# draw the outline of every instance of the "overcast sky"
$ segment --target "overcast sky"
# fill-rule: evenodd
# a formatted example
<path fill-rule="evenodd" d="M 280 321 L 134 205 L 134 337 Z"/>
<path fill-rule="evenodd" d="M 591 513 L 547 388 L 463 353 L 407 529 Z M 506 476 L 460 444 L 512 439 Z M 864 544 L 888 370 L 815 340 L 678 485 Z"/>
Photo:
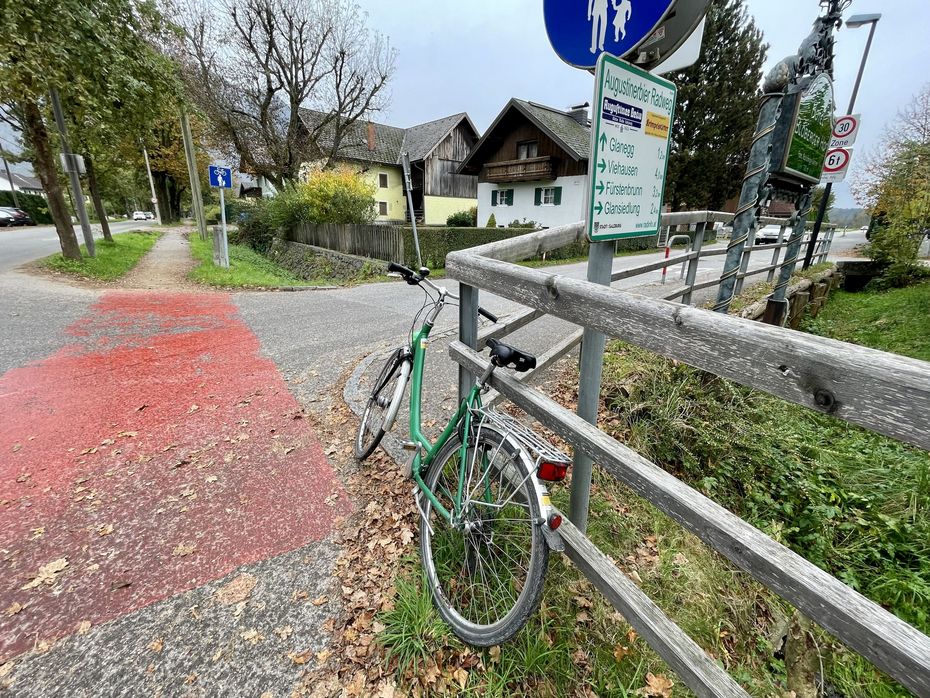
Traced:
<path fill-rule="evenodd" d="M 594 80 L 588 73 L 567 66 L 552 52 L 543 25 L 542 0 L 473 0 L 453 3 L 441 0 L 359 0 L 369 13 L 370 25 L 388 35 L 399 54 L 390 110 L 375 119 L 403 127 L 460 111 L 467 111 L 482 132 L 511 97 L 518 97 L 560 108 L 590 100 Z M 930 63 L 930 4 L 925 0 L 855 0 L 846 15 L 883 12 L 855 110 L 863 114 L 863 128 L 855 150 L 860 152 L 875 147 L 886 125 L 892 125 L 896 114 L 930 77 L 926 68 Z M 748 7 L 770 46 L 767 67 L 797 50 L 819 12 L 818 0 L 748 0 Z M 838 116 L 845 112 L 868 33 L 868 27 L 841 30 L 838 35 L 835 86 Z M 838 207 L 855 206 L 846 183 L 835 186 Z M 563 0 L 582 3 L 587 0 Z"/>

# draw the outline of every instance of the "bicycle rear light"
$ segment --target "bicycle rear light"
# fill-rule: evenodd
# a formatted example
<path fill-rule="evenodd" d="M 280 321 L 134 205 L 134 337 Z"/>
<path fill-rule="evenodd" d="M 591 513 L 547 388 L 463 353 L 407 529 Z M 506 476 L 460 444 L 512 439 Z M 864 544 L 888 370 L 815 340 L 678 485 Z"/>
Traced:
<path fill-rule="evenodd" d="M 548 525 L 550 529 L 554 531 L 554 530 L 558 529 L 562 522 L 562 517 L 557 514 L 551 514 L 548 519 Z"/>
<path fill-rule="evenodd" d="M 558 482 L 563 480 L 566 476 L 569 465 L 567 462 L 561 462 L 541 461 L 537 469 L 537 475 L 541 480 L 549 482 Z"/>

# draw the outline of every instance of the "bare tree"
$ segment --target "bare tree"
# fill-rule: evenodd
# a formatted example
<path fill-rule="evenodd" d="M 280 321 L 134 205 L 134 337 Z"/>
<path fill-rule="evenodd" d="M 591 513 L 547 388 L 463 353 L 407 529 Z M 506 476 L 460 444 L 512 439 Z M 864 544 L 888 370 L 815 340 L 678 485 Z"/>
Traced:
<path fill-rule="evenodd" d="M 386 107 L 387 85 L 395 70 L 395 53 L 385 38 L 367 27 L 367 15 L 350 0 L 229 0 L 220 9 L 192 7 L 181 20 L 185 33 L 177 48 L 191 96 L 212 122 L 217 143 L 228 147 L 228 156 L 241 158 L 243 165 L 277 185 L 297 178 L 302 163 L 310 159 L 332 160 L 338 153 L 355 122 Z"/>

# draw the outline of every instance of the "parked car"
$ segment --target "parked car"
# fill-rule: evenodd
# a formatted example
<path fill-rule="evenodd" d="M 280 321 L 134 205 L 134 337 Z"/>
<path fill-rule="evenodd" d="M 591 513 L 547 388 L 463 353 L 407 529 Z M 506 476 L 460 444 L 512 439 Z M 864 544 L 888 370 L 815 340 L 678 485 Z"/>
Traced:
<path fill-rule="evenodd" d="M 22 209 L 10 207 L 0 207 L 1 210 L 11 215 L 14 220 L 13 225 L 35 225 L 35 223 L 28 213 Z"/>
<path fill-rule="evenodd" d="M 144 212 L 145 220 L 153 220 L 155 217 L 153 213 L 149 211 L 145 211 L 147 212 Z"/>
<path fill-rule="evenodd" d="M 778 225 L 768 225 L 757 231 L 755 239 L 755 244 L 776 244 L 778 241 L 780 226 Z M 786 228 L 785 238 L 786 240 L 790 233 Z"/>
<path fill-rule="evenodd" d="M 145 212 L 141 211 L 134 211 L 132 215 L 132 221 L 142 221 L 146 220 L 146 216 Z"/>
<path fill-rule="evenodd" d="M 15 216 L 11 213 L 3 209 L 0 209 L 0 227 L 7 227 L 11 226 L 16 225 L 16 221 Z"/>

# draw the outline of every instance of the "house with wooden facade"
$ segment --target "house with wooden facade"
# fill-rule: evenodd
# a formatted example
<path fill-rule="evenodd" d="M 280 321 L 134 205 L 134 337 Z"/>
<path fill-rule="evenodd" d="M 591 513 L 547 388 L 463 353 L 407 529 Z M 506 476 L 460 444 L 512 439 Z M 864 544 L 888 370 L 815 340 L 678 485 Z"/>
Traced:
<path fill-rule="evenodd" d="M 349 128 L 340 145 L 337 160 L 358 168 L 375 188 L 376 220 L 380 222 L 403 222 L 409 220 L 402 165 L 404 152 L 408 153 L 411 165 L 411 192 L 417 220 L 430 225 L 443 225 L 452 213 L 468 210 L 477 205 L 477 177 L 457 172 L 480 136 L 467 113 L 460 113 L 407 128 L 402 128 L 369 121 L 358 121 Z M 320 118 L 320 113 L 302 109 L 300 114 L 308 129 L 313 130 L 313 120 Z"/>
<path fill-rule="evenodd" d="M 507 104 L 459 168 L 460 174 L 478 176 L 478 225 L 484 225 L 493 213 L 499 227 L 515 221 L 536 221 L 542 228 L 582 221 L 590 145 L 590 125 L 587 103 L 564 111 L 531 102 L 513 98 Z"/>

